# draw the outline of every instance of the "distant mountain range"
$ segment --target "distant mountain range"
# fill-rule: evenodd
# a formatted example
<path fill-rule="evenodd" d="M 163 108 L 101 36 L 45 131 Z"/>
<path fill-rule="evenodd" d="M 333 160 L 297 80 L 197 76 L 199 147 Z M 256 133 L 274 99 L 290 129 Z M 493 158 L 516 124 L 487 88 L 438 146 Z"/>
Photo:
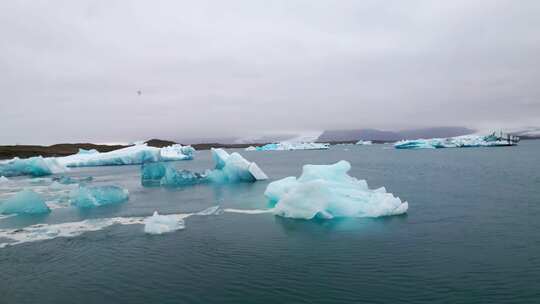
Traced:
<path fill-rule="evenodd" d="M 319 142 L 331 142 L 350 141 L 367 140 L 383 142 L 391 142 L 406 139 L 431 138 L 442 137 L 448 137 L 464 135 L 474 133 L 475 130 L 463 127 L 434 127 L 430 128 L 426 128 L 395 131 L 387 131 L 375 129 L 334 130 L 325 130 L 317 140 Z"/>

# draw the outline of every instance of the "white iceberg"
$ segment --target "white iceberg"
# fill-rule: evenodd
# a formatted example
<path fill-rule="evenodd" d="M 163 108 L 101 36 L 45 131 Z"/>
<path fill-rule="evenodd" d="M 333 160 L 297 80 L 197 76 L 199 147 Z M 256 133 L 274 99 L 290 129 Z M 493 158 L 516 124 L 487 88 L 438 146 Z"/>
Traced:
<path fill-rule="evenodd" d="M 154 211 L 153 215 L 144 219 L 144 232 L 150 234 L 160 234 L 167 233 L 179 230 L 185 228 L 184 219 L 185 215 L 180 214 L 180 215 L 175 214 L 167 215 L 159 215 L 157 211 Z"/>
<path fill-rule="evenodd" d="M 372 141 L 368 141 L 360 140 L 354 144 L 359 145 L 371 145 L 373 144 Z"/>
<path fill-rule="evenodd" d="M 102 166 L 119 165 L 129 165 L 140 164 L 148 162 L 185 160 L 192 159 L 194 150 L 191 146 L 174 145 L 162 148 L 151 147 L 144 144 L 140 144 L 108 152 L 100 153 L 80 153 L 64 157 L 57 157 L 58 162 L 68 167 Z"/>
<path fill-rule="evenodd" d="M 302 142 L 298 143 L 299 142 L 281 142 L 277 143 L 272 143 L 257 147 L 253 146 L 248 147 L 244 150 L 249 151 L 282 151 L 303 150 L 325 150 L 330 148 L 330 144 L 326 143 Z"/>
<path fill-rule="evenodd" d="M 386 191 L 384 187 L 373 190 L 369 189 L 366 181 L 357 179 L 347 174 L 351 167 L 349 162 L 343 160 L 331 165 L 304 165 L 302 174 L 299 178 L 289 177 L 270 183 L 265 191 L 265 195 L 274 206 L 273 211 L 276 215 L 292 218 L 307 219 L 319 218 L 328 219 L 339 217 L 377 217 L 395 215 L 406 213 L 408 209 L 408 203 L 401 200 Z"/>
<path fill-rule="evenodd" d="M 421 139 L 411 140 L 404 140 L 396 142 L 393 146 L 397 149 L 427 149 L 450 148 L 459 148 L 482 147 L 511 146 L 515 145 L 519 142 L 519 138 L 517 137 L 501 133 L 497 134 L 494 132 L 491 134 L 486 136 L 474 135 L 467 135 L 454 137 L 444 138 Z"/>
<path fill-rule="evenodd" d="M 9 179 L 8 178 L 4 176 L 0 176 L 0 184 L 4 184 L 9 183 Z"/>

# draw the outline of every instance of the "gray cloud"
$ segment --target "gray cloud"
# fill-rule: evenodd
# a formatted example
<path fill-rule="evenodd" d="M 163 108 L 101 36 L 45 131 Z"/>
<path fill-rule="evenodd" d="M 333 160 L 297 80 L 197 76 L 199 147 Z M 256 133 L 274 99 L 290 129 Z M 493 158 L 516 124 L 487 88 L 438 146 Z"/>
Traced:
<path fill-rule="evenodd" d="M 178 139 L 200 137 L 236 136 L 345 128 L 400 128 L 447 125 L 461 125 L 480 128 L 540 125 L 540 34 L 540 1 L 255 1 L 84 1 L 0 1 L 0 93 L 0 143 L 50 143 L 64 141 L 126 141 L 155 137 Z"/>

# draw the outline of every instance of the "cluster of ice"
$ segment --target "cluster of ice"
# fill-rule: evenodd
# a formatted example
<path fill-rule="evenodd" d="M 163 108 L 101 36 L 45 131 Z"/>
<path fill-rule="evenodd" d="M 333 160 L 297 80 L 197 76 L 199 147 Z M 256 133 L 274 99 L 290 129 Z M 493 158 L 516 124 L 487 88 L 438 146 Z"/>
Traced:
<path fill-rule="evenodd" d="M 49 175 L 56 173 L 64 172 L 66 168 L 54 158 L 44 158 L 40 156 L 25 159 L 21 159 L 17 157 L 7 161 L 0 162 L 0 176 L 10 177 L 13 176 L 28 175 L 36 177 Z"/>
<path fill-rule="evenodd" d="M 30 190 L 23 190 L 15 194 L 16 195 L 6 200 L 0 204 L 0 213 L 5 214 L 39 214 L 51 212 L 49 208 L 42 197 L 34 191 Z"/>
<path fill-rule="evenodd" d="M 153 215 L 144 219 L 144 232 L 150 234 L 160 234 L 167 233 L 179 230 L 185 228 L 183 217 L 186 217 L 182 215 L 173 214 L 169 215 L 159 215 L 157 211 L 154 211 Z"/>
<path fill-rule="evenodd" d="M 356 141 L 356 145 L 371 145 L 373 144 L 372 141 L 368 141 L 360 140 L 357 143 Z"/>
<path fill-rule="evenodd" d="M 481 147 L 508 146 L 517 144 L 517 141 L 512 137 L 508 137 L 498 136 L 494 133 L 486 136 L 472 135 L 468 135 L 446 138 L 419 139 L 413 140 L 403 140 L 394 144 L 395 149 L 426 149 L 449 148 L 458 148 Z"/>
<path fill-rule="evenodd" d="M 265 196 L 275 205 L 273 210 L 274 214 L 285 217 L 304 219 L 322 218 L 329 219 L 336 217 L 375 217 L 395 215 L 406 213 L 408 209 L 408 203 L 404 202 L 386 191 L 384 187 L 373 190 L 369 189 L 365 180 L 359 180 L 347 174 L 351 167 L 348 162 L 343 160 L 331 165 L 304 165 L 302 174 L 299 178 L 289 177 L 270 183 L 265 192 Z"/>
<path fill-rule="evenodd" d="M 96 186 L 90 187 L 82 186 L 77 189 L 72 190 L 70 194 L 70 201 L 72 205 L 81 208 L 90 208 L 108 205 L 123 203 L 129 199 L 129 194 L 128 190 L 115 186 Z"/>
<path fill-rule="evenodd" d="M 187 170 L 177 169 L 172 165 L 160 162 L 158 163 L 146 163 L 141 166 L 141 182 L 143 186 L 161 185 L 162 186 L 183 186 L 209 182 L 220 183 L 253 182 L 260 180 L 264 180 L 268 178 L 265 174 L 254 162 L 250 162 L 245 159 L 237 152 L 230 154 L 222 149 L 212 149 L 211 151 L 216 167 L 212 170 L 207 170 L 203 173 L 192 172 Z"/>
<path fill-rule="evenodd" d="M 148 162 L 185 160 L 192 159 L 194 150 L 191 146 L 184 146 L 177 144 L 162 148 L 151 147 L 144 144 L 140 144 L 108 152 L 100 153 L 89 153 L 85 152 L 63 157 L 57 158 L 60 163 L 68 167 L 102 166 L 119 165 L 127 165 L 140 164 Z"/>
<path fill-rule="evenodd" d="M 267 144 L 263 146 L 251 146 L 244 149 L 247 151 L 281 151 L 302 150 L 320 150 L 329 149 L 330 144 L 326 143 L 322 143 L 304 142 L 300 143 L 292 142 L 280 142 L 278 143 L 273 143 Z"/>

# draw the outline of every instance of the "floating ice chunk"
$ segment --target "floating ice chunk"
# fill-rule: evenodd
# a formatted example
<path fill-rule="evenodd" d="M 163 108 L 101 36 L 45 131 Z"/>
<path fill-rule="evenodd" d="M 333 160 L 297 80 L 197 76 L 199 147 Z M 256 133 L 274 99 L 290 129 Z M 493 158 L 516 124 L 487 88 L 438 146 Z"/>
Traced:
<path fill-rule="evenodd" d="M 144 144 L 127 147 L 109 152 L 99 153 L 80 153 L 64 157 L 57 157 L 58 161 L 66 166 L 71 167 L 98 166 L 121 165 L 125 165 L 142 164 L 148 162 L 167 161 L 186 160 L 194 158 L 192 156 L 194 149 L 188 146 L 174 145 L 162 148 L 151 147 Z"/>
<path fill-rule="evenodd" d="M 195 151 L 194 147 L 188 146 L 183 146 L 179 144 L 175 144 L 170 146 L 161 148 L 160 151 L 161 160 L 163 161 L 176 160 L 184 160 L 191 159 L 193 158 L 193 154 Z"/>
<path fill-rule="evenodd" d="M 281 142 L 279 143 L 272 143 L 257 147 L 251 146 L 245 149 L 247 151 L 280 151 L 301 150 L 320 150 L 329 149 L 330 144 L 326 143 L 300 142 Z"/>
<path fill-rule="evenodd" d="M 356 141 L 356 145 L 371 145 L 373 144 L 372 141 L 368 141 L 360 140 L 357 143 Z"/>
<path fill-rule="evenodd" d="M 4 176 L 0 176 L 0 184 L 4 184 L 9 182 L 9 179 L 8 178 Z"/>
<path fill-rule="evenodd" d="M 88 187 L 82 186 L 77 189 L 73 190 L 70 194 L 70 200 L 72 205 L 82 208 L 89 208 L 122 203 L 129 199 L 129 194 L 128 190 L 115 186 L 98 186 Z"/>
<path fill-rule="evenodd" d="M 159 215 L 157 211 L 154 211 L 153 216 L 145 218 L 144 223 L 145 224 L 144 229 L 145 233 L 154 234 L 161 234 L 175 231 L 186 228 L 184 222 L 182 218 L 176 215 Z"/>
<path fill-rule="evenodd" d="M 44 158 L 39 156 L 25 159 L 21 159 L 17 157 L 7 161 L 0 162 L 0 175 L 3 176 L 9 177 L 13 176 L 28 175 L 36 177 L 49 175 L 54 173 L 58 173 L 66 171 L 66 168 L 59 163 L 53 158 Z"/>
<path fill-rule="evenodd" d="M 182 186 L 193 185 L 206 182 L 206 175 L 186 170 L 178 170 L 172 166 L 167 166 L 165 170 L 165 174 L 160 180 L 160 185 L 165 186 Z"/>
<path fill-rule="evenodd" d="M 219 183 L 238 182 L 253 182 L 259 180 L 264 180 L 268 178 L 264 173 L 254 162 L 250 162 L 243 158 L 240 154 L 235 152 L 229 155 L 224 149 L 212 149 L 212 154 L 216 164 L 215 169 L 208 172 L 207 174 L 209 179 L 213 182 Z"/>
<path fill-rule="evenodd" d="M 350 169 L 350 164 L 346 161 L 341 161 L 331 165 L 304 165 L 302 174 L 298 179 L 290 177 L 270 183 L 264 193 L 275 206 L 273 210 L 274 214 L 285 217 L 305 219 L 320 218 L 328 219 L 336 217 L 376 217 L 394 215 L 406 213 L 408 209 L 408 203 L 401 200 L 382 188 L 370 190 L 364 180 L 359 180 L 346 174 Z"/>
<path fill-rule="evenodd" d="M 146 186 L 158 185 L 165 186 L 182 186 L 191 185 L 209 182 L 220 183 L 253 182 L 259 180 L 263 180 L 268 178 L 265 174 L 254 162 L 250 162 L 243 158 L 240 154 L 236 153 L 228 154 L 224 149 L 212 149 L 212 156 L 215 162 L 215 169 L 206 171 L 205 173 L 198 173 L 185 170 L 176 169 L 173 165 L 162 163 L 147 163 L 142 165 L 141 170 L 141 185 Z"/>
<path fill-rule="evenodd" d="M 38 194 L 33 191 L 29 190 L 22 190 L 16 194 L 12 197 L 4 201 L 0 206 L 0 213 L 7 214 L 39 214 L 51 212 L 49 208 L 45 203 L 44 199 Z"/>
<path fill-rule="evenodd" d="M 459 148 L 482 147 L 507 146 L 516 145 L 519 140 L 517 137 L 501 133 L 497 135 L 495 132 L 487 136 L 471 135 L 467 135 L 454 137 L 444 138 L 421 139 L 411 140 L 402 140 L 394 144 L 395 149 L 427 149 L 450 148 Z"/>

